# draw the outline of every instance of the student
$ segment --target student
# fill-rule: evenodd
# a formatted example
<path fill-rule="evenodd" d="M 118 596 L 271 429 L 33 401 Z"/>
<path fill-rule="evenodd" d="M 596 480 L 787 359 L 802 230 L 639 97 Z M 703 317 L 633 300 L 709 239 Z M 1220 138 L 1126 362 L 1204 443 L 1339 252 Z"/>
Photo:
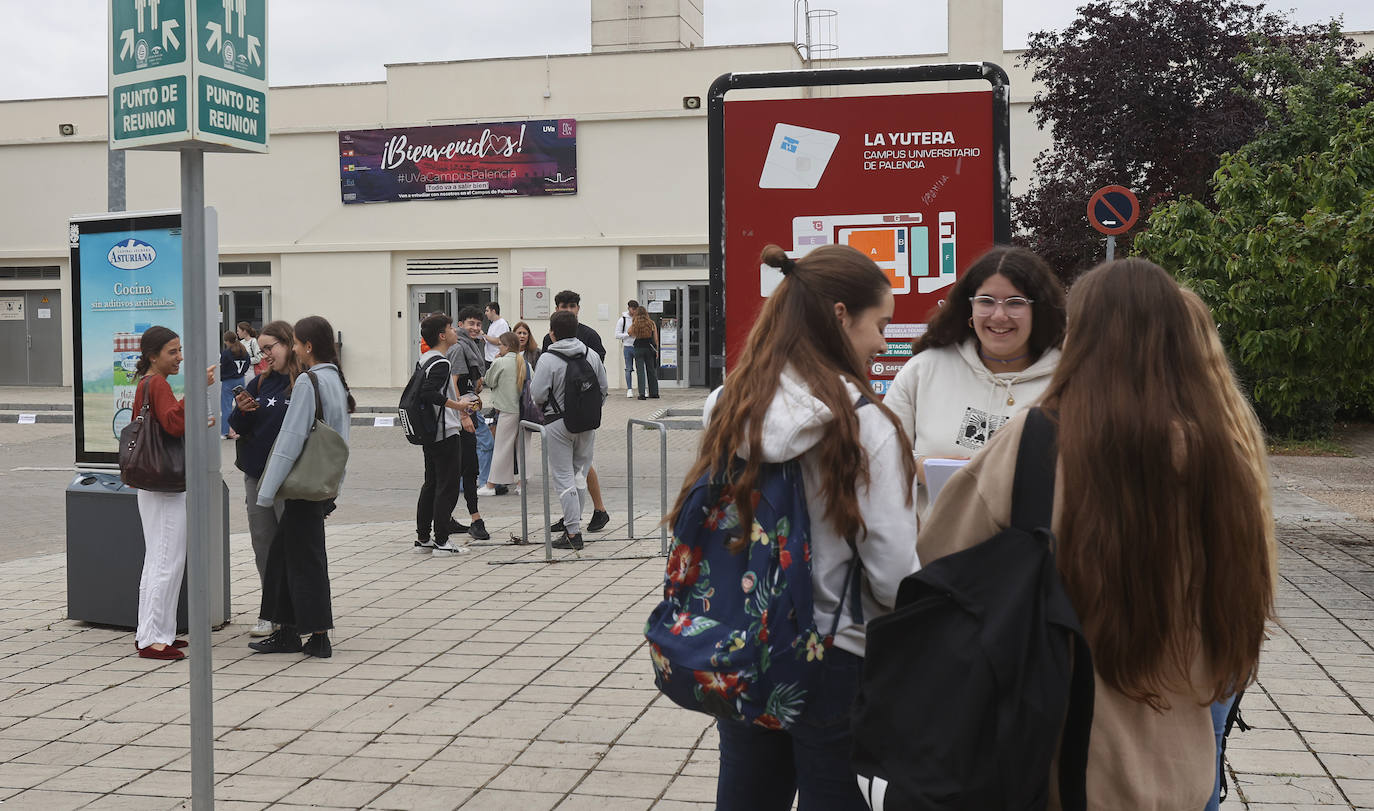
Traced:
<path fill-rule="evenodd" d="M 513 330 L 519 342 L 519 351 L 524 357 L 532 370 L 537 364 L 540 353 L 540 348 L 532 338 L 532 330 L 526 322 L 521 321 L 516 324 Z"/>
<path fill-rule="evenodd" d="M 244 347 L 248 350 L 250 362 L 255 375 L 265 374 L 270 366 L 270 362 L 265 357 L 258 343 L 259 332 L 255 330 L 248 321 L 240 321 L 236 326 L 236 331 Z"/>
<path fill-rule="evenodd" d="M 324 521 L 334 502 L 287 499 L 268 555 L 260 616 L 281 626 L 270 636 L 248 646 L 258 653 L 303 653 L 325 659 L 333 654 L 328 632 L 334 627 L 327 562 Z M 347 442 L 355 403 L 339 365 L 332 325 L 321 316 L 309 316 L 294 323 L 294 351 L 301 368 L 314 373 L 319 385 L 318 390 L 305 370 L 296 378 L 281 428 L 259 484 L 258 506 L 271 508 L 278 489 L 298 458 L 315 421 L 316 397 L 320 400 L 325 422 Z M 302 646 L 300 634 L 310 634 L 309 640 Z"/>
<path fill-rule="evenodd" d="M 565 426 L 562 413 L 566 404 L 564 394 L 565 377 L 569 364 L 565 356 L 584 355 L 596 375 L 603 403 L 607 392 L 607 379 L 601 359 L 576 337 L 578 324 L 576 315 L 568 310 L 561 310 L 551 315 L 550 324 L 556 340 L 541 356 L 531 386 L 532 399 L 545 415 L 544 440 L 548 443 L 549 475 L 562 507 L 562 518 L 559 523 L 563 528 L 561 537 L 553 542 L 554 548 L 582 550 L 581 514 L 586 501 L 587 481 L 594 452 L 595 430 L 572 432 Z"/>
<path fill-rule="evenodd" d="M 264 326 L 257 345 L 269 363 L 267 371 L 255 377 L 236 398 L 230 422 L 243 441 L 239 444 L 235 464 L 244 474 L 245 498 L 250 538 L 261 585 L 266 586 L 266 565 L 285 502 L 277 498 L 271 506 L 259 506 L 257 502 L 260 480 L 285 417 L 295 379 L 301 371 L 294 350 L 294 330 L 286 321 L 274 321 Z M 270 620 L 260 616 L 249 636 L 262 637 L 270 635 L 276 628 Z"/>
<path fill-rule="evenodd" d="M 450 517 L 458 499 L 460 459 L 459 434 L 472 430 L 472 400 L 460 402 L 457 397 L 447 353 L 461 338 L 449 317 L 441 312 L 426 317 L 420 324 L 421 337 L 430 348 L 419 359 L 416 369 L 429 369 L 421 385 L 420 400 L 434 408 L 437 418 L 435 435 L 423 444 L 424 478 L 417 500 L 415 549 L 422 552 L 429 551 L 435 556 L 451 555 L 467 551 L 467 546 L 450 541 Z"/>
<path fill-rule="evenodd" d="M 735 486 L 738 491 L 750 491 L 760 464 L 800 459 L 809 514 L 814 617 L 840 617 L 833 645 L 823 652 L 824 673 L 796 724 L 787 732 L 731 721 L 717 721 L 721 752 L 715 806 L 726 811 L 790 809 L 798 792 L 800 808 L 867 811 L 849 760 L 851 744 L 848 715 L 860 683 L 865 649 L 864 627 L 844 604 L 845 580 L 854 553 L 847 538 L 852 538 L 862 563 L 864 620 L 891 612 L 901 579 L 917 568 L 913 493 L 914 463 L 901 422 L 882 403 L 866 400 L 868 363 L 885 348 L 884 329 L 893 316 L 894 298 L 886 275 L 862 253 L 846 246 L 821 246 L 795 262 L 776 245 L 766 247 L 761 261 L 783 271 L 783 280 L 763 306 L 725 386 L 708 397 L 703 444 L 668 523 L 675 522 L 692 483 L 708 470 L 718 470 L 734 455 L 748 462 Z M 740 524 L 753 521 L 742 498 Z"/>
<path fill-rule="evenodd" d="M 459 434 L 460 472 L 460 488 L 465 500 L 471 523 L 468 527 L 456 522 L 459 531 L 466 531 L 474 540 L 488 540 L 490 536 L 479 511 L 478 502 L 481 487 L 485 486 L 485 476 L 489 467 L 492 441 L 490 430 L 480 412 L 475 412 Z M 457 314 L 460 330 L 457 342 L 446 352 L 450 363 L 454 389 L 460 396 L 467 395 L 477 396 L 484 388 L 485 363 L 482 356 L 481 341 L 481 313 L 474 307 L 466 307 Z M 482 464 L 484 446 L 486 465 Z"/>
<path fill-rule="evenodd" d="M 525 441 L 527 459 L 530 432 L 520 430 L 521 393 L 532 375 L 532 370 L 518 350 L 519 340 L 513 332 L 507 332 L 501 338 L 502 350 L 488 369 L 486 380 L 492 395 L 492 406 L 498 413 L 494 442 L 495 446 L 489 482 L 508 486 L 514 484 L 518 442 Z"/>
<path fill-rule="evenodd" d="M 637 306 L 633 312 L 633 319 L 630 329 L 630 335 L 633 340 L 636 370 L 639 376 L 638 398 L 642 400 L 646 399 L 646 380 L 648 391 L 648 398 L 659 399 L 658 371 L 659 365 L 659 334 L 657 326 L 649 317 L 646 309 Z"/>
<path fill-rule="evenodd" d="M 500 336 L 510 331 L 509 323 L 500 315 L 500 306 L 498 302 L 490 301 L 484 309 L 484 316 L 489 323 L 486 333 L 482 336 L 484 340 L 484 360 L 488 366 L 498 356 L 500 349 Z"/>
<path fill-rule="evenodd" d="M 586 528 L 587 532 L 599 532 L 609 523 L 610 517 L 606 509 L 599 486 L 599 481 L 594 468 L 590 468 L 587 472 L 586 486 L 594 507 L 593 514 Z M 606 351 L 596 330 L 578 321 L 575 337 L 596 354 L 604 366 Z M 555 310 L 570 312 L 576 317 L 580 317 L 580 294 L 570 290 L 563 290 L 555 295 Z M 546 352 L 555 339 L 552 329 L 543 339 L 541 350 Z M 565 528 L 560 520 L 551 525 L 550 530 L 554 532 L 563 532 Z"/>
<path fill-rule="evenodd" d="M 145 553 L 140 579 L 135 649 L 141 658 L 168 660 L 185 658 L 182 649 L 187 643 L 176 638 L 176 617 L 187 552 L 186 493 L 136 490 L 137 504 L 143 530 Z M 183 358 L 179 336 L 169 328 L 155 325 L 144 331 L 140 340 L 140 356 L 135 368 L 136 391 L 132 409 L 135 415 L 139 414 L 146 399 L 149 404 L 150 417 L 168 434 L 178 438 L 185 434 L 185 399 L 176 399 L 166 378 L 178 374 Z M 213 385 L 215 368 L 207 369 L 207 387 Z"/>
<path fill-rule="evenodd" d="M 243 346 L 237 333 L 233 331 L 227 331 L 222 335 L 223 346 L 219 361 L 221 382 L 220 405 L 221 435 L 223 439 L 237 439 L 238 435 L 229 424 L 229 416 L 234 406 L 234 389 L 244 385 L 246 374 L 251 366 L 248 350 Z"/>
<path fill-rule="evenodd" d="M 934 458 L 969 459 L 1009 418 L 1031 406 L 1045 392 L 1059 358 L 1065 323 L 1063 289 L 1050 267 L 1037 254 L 1023 248 L 995 247 L 977 260 L 958 280 L 914 348 L 916 354 L 900 369 L 883 402 L 899 417 L 917 453 L 918 509 L 924 516 L 930 502 L 925 485 L 925 460 Z"/>
<path fill-rule="evenodd" d="M 1056 563 L 1091 648 L 1096 684 L 1086 779 L 1087 808 L 1203 809 L 1215 785 L 1217 754 L 1209 705 L 1246 686 L 1255 676 L 1266 621 L 1273 616 L 1276 554 L 1263 435 L 1220 350 L 1213 322 L 1189 313 L 1199 303 L 1161 268 L 1140 258 L 1103 264 L 1080 278 L 1070 292 L 1064 354 L 1040 405 L 1058 425 L 1057 494 L 1051 527 L 1058 539 Z M 918 554 L 924 564 L 980 543 L 1010 524 L 1012 479 L 1025 416 L 1018 413 L 945 488 L 918 536 Z"/>
<path fill-rule="evenodd" d="M 625 311 L 618 318 L 615 330 L 615 338 L 622 342 L 626 391 L 627 398 L 633 398 L 632 375 L 635 365 L 635 339 L 630 333 L 630 327 L 634 319 L 635 311 L 640 308 L 637 300 L 632 299 L 627 302 Z"/>

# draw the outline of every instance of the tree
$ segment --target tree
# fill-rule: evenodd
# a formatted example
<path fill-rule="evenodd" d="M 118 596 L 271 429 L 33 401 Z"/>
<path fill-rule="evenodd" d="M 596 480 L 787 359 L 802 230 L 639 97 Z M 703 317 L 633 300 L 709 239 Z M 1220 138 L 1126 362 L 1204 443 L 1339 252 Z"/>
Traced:
<path fill-rule="evenodd" d="M 1174 272 L 1209 303 L 1231 357 L 1270 432 L 1303 438 L 1329 435 L 1337 408 L 1369 408 L 1374 398 L 1374 242 L 1374 59 L 1351 59 L 1338 30 L 1331 28 L 1324 40 L 1299 49 L 1262 47 L 1243 61 L 1252 78 L 1284 87 L 1261 100 L 1267 123 L 1256 140 L 1222 159 L 1206 200 L 1189 196 L 1157 208 L 1135 248 Z"/>
<path fill-rule="evenodd" d="M 1064 30 L 1033 33 L 1022 63 L 1034 69 L 1034 79 L 1044 86 L 1030 107 L 1040 127 L 1050 127 L 1055 145 L 1036 159 L 1036 177 L 1026 194 L 1012 201 L 1022 241 L 1048 259 L 1067 281 L 1102 258 L 1102 240 L 1085 221 L 1086 202 L 1092 191 L 1111 182 L 1128 186 L 1141 198 L 1143 220 L 1156 206 L 1185 194 L 1209 202 L 1208 180 L 1217 169 L 1220 156 L 1250 142 L 1265 122 L 1264 99 L 1282 91 L 1285 76 L 1259 76 L 1237 60 L 1259 46 L 1305 42 L 1326 29 L 1296 26 L 1286 18 L 1238 0 L 1094 0 L 1080 8 L 1077 18 Z M 1264 77 L 1276 83 L 1265 88 Z M 1129 235 L 1121 248 L 1129 250 Z"/>

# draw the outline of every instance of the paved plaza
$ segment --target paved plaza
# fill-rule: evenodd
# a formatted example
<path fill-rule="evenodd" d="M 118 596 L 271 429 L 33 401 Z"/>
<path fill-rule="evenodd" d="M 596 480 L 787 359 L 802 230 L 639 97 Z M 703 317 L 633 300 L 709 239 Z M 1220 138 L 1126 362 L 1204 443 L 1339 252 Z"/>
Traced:
<path fill-rule="evenodd" d="M 414 553 L 411 519 L 418 457 L 393 428 L 355 428 L 355 453 L 342 507 L 327 527 L 336 627 L 333 659 L 253 654 L 245 647 L 260 597 L 249 544 L 241 529 L 241 490 L 234 490 L 231 546 L 232 622 L 213 634 L 216 801 L 218 808 L 465 809 L 705 809 L 713 806 L 717 740 L 705 717 L 676 708 L 656 693 L 640 631 L 660 592 L 657 435 L 636 432 L 636 536 L 628 537 L 624 420 L 668 406 L 700 404 L 700 392 L 682 392 L 655 404 L 611 398 L 597 458 L 614 522 L 579 555 L 557 550 L 555 563 L 543 563 L 544 547 L 499 544 L 521 526 L 518 496 L 482 500 L 493 540 L 453 559 Z M 0 425 L 0 523 L 11 545 L 0 572 L 0 804 L 5 809 L 168 809 L 190 807 L 188 665 L 133 657 L 131 632 L 66 620 L 65 554 L 58 545 L 23 554 L 12 542 L 53 529 L 39 505 L 49 487 L 24 485 L 26 468 L 70 467 L 70 424 Z M 1374 484 L 1374 442 L 1368 431 L 1355 437 L 1356 459 L 1274 459 L 1280 544 L 1279 618 L 1266 645 L 1259 682 L 1244 698 L 1244 717 L 1255 729 L 1233 735 L 1227 759 L 1236 789 L 1225 807 L 1263 810 L 1374 807 L 1374 524 L 1349 511 Z M 682 429 L 670 435 L 669 484 L 675 490 L 700 432 Z M 536 481 L 530 509 L 542 513 Z"/>

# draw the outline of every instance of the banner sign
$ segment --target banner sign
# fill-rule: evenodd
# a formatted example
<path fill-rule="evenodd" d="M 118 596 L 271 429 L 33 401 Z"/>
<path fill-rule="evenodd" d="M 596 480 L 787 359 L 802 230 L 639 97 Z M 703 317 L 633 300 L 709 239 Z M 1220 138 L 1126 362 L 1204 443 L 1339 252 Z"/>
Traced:
<path fill-rule="evenodd" d="M 135 387 L 135 367 L 139 359 L 141 334 L 153 325 L 163 325 L 183 336 L 182 243 L 179 213 L 133 214 L 122 213 L 72 221 L 69 227 L 74 309 L 73 320 L 76 463 L 117 463 L 117 441 L 120 430 L 131 421 Z M 183 394 L 183 374 L 168 379 L 175 394 Z"/>
<path fill-rule="evenodd" d="M 732 363 L 765 300 L 783 280 L 780 272 L 759 262 L 760 251 L 768 242 L 780 245 L 796 260 L 822 245 L 848 245 L 870 257 L 886 273 L 895 294 L 895 315 L 887 333 L 893 355 L 872 366 L 875 393 L 882 393 L 903 362 L 897 358 L 910 353 L 909 341 L 924 332 L 924 324 L 962 272 L 994 243 L 994 185 L 995 161 L 992 92 L 978 91 L 859 97 L 735 101 L 724 104 L 725 279 L 727 367 Z"/>
<path fill-rule="evenodd" d="M 345 131 L 339 133 L 341 194 L 344 204 L 477 197 L 566 195 L 576 194 L 576 122 L 572 119 L 526 121 Z"/>

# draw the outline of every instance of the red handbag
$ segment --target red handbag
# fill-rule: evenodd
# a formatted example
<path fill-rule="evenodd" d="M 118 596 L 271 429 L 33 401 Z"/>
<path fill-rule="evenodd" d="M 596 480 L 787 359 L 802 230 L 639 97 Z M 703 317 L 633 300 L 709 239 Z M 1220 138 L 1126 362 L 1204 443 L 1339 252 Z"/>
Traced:
<path fill-rule="evenodd" d="M 122 481 L 128 486 L 143 490 L 162 492 L 185 492 L 185 454 L 183 437 L 172 436 L 157 422 L 156 417 L 150 410 L 150 399 L 145 391 L 139 415 L 120 431 L 118 461 Z M 147 380 L 146 375 L 139 385 L 143 385 Z"/>

